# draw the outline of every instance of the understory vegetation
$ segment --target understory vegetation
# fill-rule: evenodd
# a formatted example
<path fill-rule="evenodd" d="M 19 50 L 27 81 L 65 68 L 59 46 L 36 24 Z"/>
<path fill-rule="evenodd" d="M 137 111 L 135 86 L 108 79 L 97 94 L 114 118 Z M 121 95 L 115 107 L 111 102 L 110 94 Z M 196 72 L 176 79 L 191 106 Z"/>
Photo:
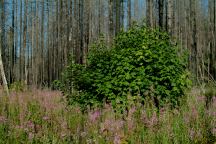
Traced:
<path fill-rule="evenodd" d="M 186 98 L 183 104 L 177 108 L 171 109 L 168 104 L 159 110 L 158 109 L 151 100 L 142 105 L 139 103 L 132 103 L 128 107 L 128 112 L 126 112 L 122 115 L 117 114 L 114 110 L 111 105 L 106 105 L 102 108 L 87 111 L 86 113 L 82 113 L 79 107 L 69 106 L 60 92 L 56 91 L 31 89 L 31 91 L 15 92 L 17 91 L 11 92 L 10 97 L 2 97 L 3 93 L 0 92 L 1 97 L 0 102 L 0 144 L 14 143 L 42 143 L 46 144 L 49 143 L 56 144 L 63 143 L 67 144 L 72 143 L 76 144 L 81 143 L 85 144 L 88 143 L 108 144 L 106 143 L 122 144 L 133 143 L 140 144 L 171 143 L 198 144 L 203 143 L 210 144 L 216 142 L 216 99 L 214 89 L 209 90 L 204 93 L 199 90 L 201 89 L 194 88 L 193 90 L 186 94 Z M 206 101 L 209 96 L 212 96 L 207 108 L 206 106 Z"/>
<path fill-rule="evenodd" d="M 0 144 L 216 144 L 216 28 L 216 0 L 39 0 L 0 0 Z"/>
<path fill-rule="evenodd" d="M 127 96 L 132 95 L 134 100 L 139 97 L 141 103 L 143 103 L 145 98 L 153 99 L 157 107 L 161 106 L 168 102 L 173 106 L 177 106 L 179 104 L 179 100 L 183 95 L 190 82 L 188 78 L 188 73 L 186 69 L 187 65 L 187 56 L 185 52 L 178 52 L 178 46 L 173 44 L 167 33 L 162 32 L 158 29 L 151 29 L 144 26 L 134 26 L 125 32 L 121 32 L 116 38 L 112 47 L 107 47 L 102 38 L 92 46 L 88 55 L 88 60 L 86 65 L 80 64 L 76 64 L 72 59 L 71 62 L 62 75 L 62 81 L 57 83 L 61 90 L 68 99 L 70 105 L 78 105 L 85 109 L 88 107 L 96 107 L 101 106 L 105 103 L 111 103 L 113 107 L 119 107 L 116 109 L 125 109 L 129 103 Z"/>

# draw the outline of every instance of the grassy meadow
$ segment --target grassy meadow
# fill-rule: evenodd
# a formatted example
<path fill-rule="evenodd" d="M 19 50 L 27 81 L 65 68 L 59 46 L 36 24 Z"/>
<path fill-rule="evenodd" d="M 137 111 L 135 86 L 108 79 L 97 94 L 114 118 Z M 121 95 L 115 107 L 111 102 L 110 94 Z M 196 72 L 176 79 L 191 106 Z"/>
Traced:
<path fill-rule="evenodd" d="M 78 107 L 72 107 L 67 105 L 64 98 L 61 93 L 57 91 L 32 89 L 21 92 L 12 91 L 9 97 L 4 96 L 1 88 L 0 95 L 0 144 L 7 144 L 5 143 L 13 144 L 20 143 L 27 144 L 29 143 L 72 144 L 70 143 L 79 144 L 157 144 L 161 143 L 166 144 L 172 143 L 181 144 L 189 144 L 193 143 L 202 144 L 210 144 L 216 142 L 216 97 L 214 96 L 208 106 L 206 108 L 206 98 L 197 88 L 190 91 L 187 95 L 184 103 L 179 108 L 171 109 L 168 105 L 158 110 L 150 101 L 144 105 L 133 103 L 128 107 L 128 111 L 121 115 L 116 113 L 109 104 L 106 104 L 103 109 L 89 110 L 87 113 L 83 114 Z"/>

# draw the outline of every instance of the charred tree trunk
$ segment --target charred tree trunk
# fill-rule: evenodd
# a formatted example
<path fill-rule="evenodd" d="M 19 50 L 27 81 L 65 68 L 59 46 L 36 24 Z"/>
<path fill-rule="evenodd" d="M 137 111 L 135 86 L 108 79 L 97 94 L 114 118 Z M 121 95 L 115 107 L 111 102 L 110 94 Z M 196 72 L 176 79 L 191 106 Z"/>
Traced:
<path fill-rule="evenodd" d="M 164 0 L 158 0 L 159 12 L 159 26 L 162 30 L 163 28 L 163 19 L 164 11 L 163 13 L 164 9 Z"/>

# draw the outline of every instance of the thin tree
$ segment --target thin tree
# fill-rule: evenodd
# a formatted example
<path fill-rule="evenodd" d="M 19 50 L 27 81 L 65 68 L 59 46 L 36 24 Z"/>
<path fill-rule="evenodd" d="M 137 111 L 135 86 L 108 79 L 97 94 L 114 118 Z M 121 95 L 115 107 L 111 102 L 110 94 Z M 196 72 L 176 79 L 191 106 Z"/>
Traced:
<path fill-rule="evenodd" d="M 113 43 L 112 42 L 112 40 L 114 32 L 114 28 L 113 15 L 113 0 L 109 0 L 109 44 Z"/>
<path fill-rule="evenodd" d="M 159 26 L 162 30 L 163 28 L 163 22 L 164 8 L 164 0 L 158 0 L 158 7 L 159 11 L 158 9 L 159 13 Z"/>
<path fill-rule="evenodd" d="M 147 21 L 147 26 L 149 27 L 153 27 L 153 0 L 147 0 L 146 4 L 147 3 L 146 7 L 147 6 L 146 11 L 146 15 L 147 19 L 146 17 Z"/>
<path fill-rule="evenodd" d="M 115 13 L 116 17 L 116 19 L 115 23 L 116 21 L 115 30 L 115 35 L 117 35 L 120 30 L 121 24 L 120 26 L 121 22 L 120 17 L 121 19 L 120 15 L 121 17 L 120 9 L 121 11 L 121 1 L 119 0 L 114 3 L 116 4 L 115 7 L 116 15 Z"/>
<path fill-rule="evenodd" d="M 173 11 L 174 9 L 173 8 L 174 0 L 168 0 L 167 3 L 167 29 L 169 34 L 171 35 L 174 33 L 172 33 L 174 28 L 173 27 L 173 18 L 174 20 Z"/>
<path fill-rule="evenodd" d="M 127 15 L 128 19 L 127 17 L 128 24 L 128 27 L 131 27 L 131 0 L 128 0 L 127 3 Z"/>
<path fill-rule="evenodd" d="M 42 3 L 41 18 L 41 38 L 40 45 L 41 43 L 40 48 L 40 85 L 42 85 L 44 81 L 44 73 L 45 75 L 44 70 L 44 64 L 45 66 L 44 59 L 44 24 L 45 10 L 45 3 Z"/>
<path fill-rule="evenodd" d="M 3 45 L 4 33 L 4 26 L 5 12 L 4 14 L 5 8 L 4 10 L 5 5 L 4 0 L 0 0 L 1 17 L 1 21 L 0 25 L 1 23 L 0 32 L 0 66 L 1 76 L 3 83 L 4 89 L 7 95 L 9 95 L 9 93 L 7 81 L 5 74 L 3 63 L 2 58 L 2 51 L 3 47 L 2 43 Z"/>
<path fill-rule="evenodd" d="M 21 75 L 22 81 L 23 79 L 26 85 L 27 83 L 27 63 L 26 54 L 27 38 L 27 14 L 28 4 L 28 0 L 25 0 L 25 1 L 24 5 L 25 3 L 24 9 L 25 7 L 24 14 L 24 20 L 23 35 L 23 47 L 21 49 L 21 67 L 22 71 Z"/>
<path fill-rule="evenodd" d="M 7 82 L 4 70 L 4 68 L 2 60 L 2 51 L 1 53 L 2 45 L 2 41 L 0 44 L 0 67 L 1 75 L 4 87 L 4 89 L 7 95 L 9 95 L 8 85 Z M 1 31 L 0 33 L 1 35 Z"/>
<path fill-rule="evenodd" d="M 197 79 L 198 73 L 198 65 L 197 50 L 197 30 L 196 15 L 196 1 L 194 0 L 190 0 L 190 10 L 191 24 L 190 22 L 192 30 L 191 46 L 191 64 L 190 66 L 192 67 L 190 67 L 193 73 L 193 75 L 194 73 Z"/>

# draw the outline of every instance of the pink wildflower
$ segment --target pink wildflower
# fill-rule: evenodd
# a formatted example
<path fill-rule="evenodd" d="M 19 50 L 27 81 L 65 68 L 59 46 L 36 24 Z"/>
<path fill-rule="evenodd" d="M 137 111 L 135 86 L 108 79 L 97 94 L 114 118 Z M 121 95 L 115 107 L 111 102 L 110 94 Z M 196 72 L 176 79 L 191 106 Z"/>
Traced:
<path fill-rule="evenodd" d="M 0 123 L 5 123 L 7 120 L 8 119 L 4 116 L 0 116 Z"/>
<path fill-rule="evenodd" d="M 162 114 L 164 113 L 166 109 L 165 108 L 161 108 L 160 111 L 161 115 Z"/>
<path fill-rule="evenodd" d="M 213 136 L 214 134 L 216 137 L 216 127 L 212 129 Z"/>
<path fill-rule="evenodd" d="M 206 101 L 205 100 L 205 96 L 199 96 L 198 98 L 197 96 L 197 100 L 200 102 Z"/>
<path fill-rule="evenodd" d="M 68 127 L 68 125 L 66 121 L 63 121 L 61 124 L 61 128 L 63 129 L 67 129 Z"/>
<path fill-rule="evenodd" d="M 47 116 L 45 116 L 42 118 L 44 121 L 48 121 L 49 119 L 49 117 Z"/>
<path fill-rule="evenodd" d="M 100 112 L 101 111 L 97 110 L 95 111 L 91 113 L 90 112 L 89 118 L 91 122 L 95 122 L 100 116 Z"/>
<path fill-rule="evenodd" d="M 189 133 L 190 138 L 193 139 L 195 138 L 195 131 L 194 130 L 190 130 Z"/>
<path fill-rule="evenodd" d="M 104 123 L 104 129 L 110 131 L 114 131 L 115 128 L 113 128 L 114 126 L 115 121 L 111 119 L 106 119 Z"/>
<path fill-rule="evenodd" d="M 24 126 L 22 125 L 18 125 L 14 127 L 17 129 L 24 129 Z"/>
<path fill-rule="evenodd" d="M 121 144 L 121 139 L 119 135 L 115 135 L 114 140 L 114 144 Z"/>
<path fill-rule="evenodd" d="M 31 132 L 29 132 L 28 135 L 28 139 L 31 140 L 34 138 L 34 134 Z"/>
<path fill-rule="evenodd" d="M 133 107 L 129 109 L 128 114 L 128 116 L 132 116 L 135 111 L 136 111 L 136 107 L 133 106 Z"/>
<path fill-rule="evenodd" d="M 214 111 L 210 113 L 211 116 L 216 117 L 216 111 Z"/>
<path fill-rule="evenodd" d="M 157 115 L 156 112 L 154 112 L 150 120 L 149 121 L 149 126 L 151 127 L 157 125 L 158 121 Z"/>
<path fill-rule="evenodd" d="M 122 130 L 122 129 L 124 125 L 124 121 L 122 120 L 116 120 L 116 121 L 112 119 L 106 119 L 104 123 L 101 125 L 101 129 L 100 129 L 102 133 L 106 131 L 108 131 L 112 133 L 116 133 L 121 130 Z"/>
<path fill-rule="evenodd" d="M 214 102 L 212 104 L 214 105 L 212 106 L 216 106 L 216 96 L 214 96 L 212 100 Z"/>
<path fill-rule="evenodd" d="M 27 128 L 33 130 L 35 125 L 34 124 L 32 121 L 28 121 L 27 124 Z"/>
<path fill-rule="evenodd" d="M 122 129 L 124 125 L 124 121 L 122 120 L 117 120 L 115 123 L 116 129 L 118 129 L 118 130 Z"/>
<path fill-rule="evenodd" d="M 135 119 L 132 118 L 128 119 L 127 123 L 128 127 L 128 130 L 131 131 L 133 130 L 134 126 L 134 120 Z"/>
<path fill-rule="evenodd" d="M 148 125 L 148 118 L 146 113 L 147 112 L 143 110 L 142 112 L 142 116 L 141 119 L 145 125 Z"/>
<path fill-rule="evenodd" d="M 190 118 L 187 113 L 185 116 L 184 114 L 184 121 L 187 125 L 188 124 L 190 123 Z"/>
<path fill-rule="evenodd" d="M 199 115 L 199 114 L 196 108 L 194 106 L 192 109 L 192 117 L 196 119 Z"/>

